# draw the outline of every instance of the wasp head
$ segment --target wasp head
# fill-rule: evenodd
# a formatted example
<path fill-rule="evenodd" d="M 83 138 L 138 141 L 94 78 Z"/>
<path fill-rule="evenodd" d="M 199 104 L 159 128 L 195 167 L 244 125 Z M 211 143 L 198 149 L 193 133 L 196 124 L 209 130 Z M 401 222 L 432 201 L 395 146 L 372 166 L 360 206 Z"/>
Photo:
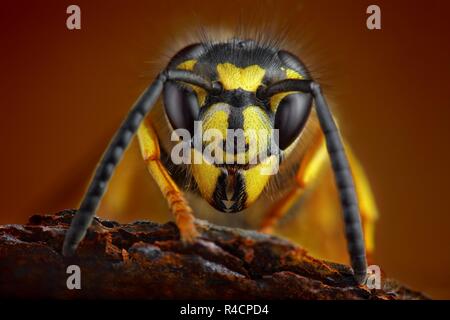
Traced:
<path fill-rule="evenodd" d="M 209 80 L 213 85 L 214 90 L 206 90 L 197 86 L 173 81 L 166 82 L 164 90 L 164 103 L 167 116 L 172 128 L 188 130 L 192 134 L 191 163 L 192 173 L 202 197 L 218 210 L 226 212 L 239 212 L 254 202 L 261 194 L 266 187 L 271 176 L 277 173 L 281 154 L 288 151 L 294 145 L 304 126 L 311 109 L 311 95 L 300 92 L 286 92 L 267 97 L 259 95 L 261 89 L 275 82 L 286 79 L 308 79 L 308 73 L 302 63 L 293 55 L 252 41 L 233 40 L 224 43 L 192 45 L 182 50 L 174 57 L 169 65 L 169 69 L 188 70 Z"/>

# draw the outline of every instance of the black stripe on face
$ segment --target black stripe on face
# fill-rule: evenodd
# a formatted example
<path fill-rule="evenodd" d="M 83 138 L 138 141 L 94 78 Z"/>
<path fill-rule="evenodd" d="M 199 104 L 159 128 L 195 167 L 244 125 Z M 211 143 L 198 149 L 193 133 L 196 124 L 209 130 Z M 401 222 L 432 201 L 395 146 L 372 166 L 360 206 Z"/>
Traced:
<path fill-rule="evenodd" d="M 243 129 L 243 125 L 244 119 L 241 110 L 243 109 L 236 110 L 235 108 L 231 108 L 230 111 L 230 113 L 228 117 L 228 129 L 234 130 L 239 129 Z"/>

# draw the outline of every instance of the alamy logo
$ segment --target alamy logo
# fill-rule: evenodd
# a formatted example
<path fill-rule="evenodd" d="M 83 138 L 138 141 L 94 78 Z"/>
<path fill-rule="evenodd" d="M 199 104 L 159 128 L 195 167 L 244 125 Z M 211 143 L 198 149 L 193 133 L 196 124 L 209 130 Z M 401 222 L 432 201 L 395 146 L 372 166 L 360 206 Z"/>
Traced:
<path fill-rule="evenodd" d="M 370 289 L 381 289 L 381 271 L 379 266 L 377 265 L 370 265 L 367 269 L 367 273 L 366 286 Z"/>
<path fill-rule="evenodd" d="M 66 10 L 66 13 L 70 15 L 66 18 L 66 25 L 67 29 L 72 30 L 80 30 L 81 28 L 81 10 L 79 6 L 77 5 L 69 5 Z"/>
<path fill-rule="evenodd" d="M 225 133 L 217 129 L 211 128 L 203 130 L 203 126 L 202 121 L 195 121 L 194 126 L 194 137 L 187 129 L 178 129 L 173 131 L 171 137 L 171 141 L 178 142 L 172 149 L 171 154 L 171 159 L 174 164 L 201 164 L 205 162 L 217 165 L 246 165 L 251 166 L 256 165 L 266 160 L 271 156 L 275 156 L 275 160 L 271 166 L 261 166 L 261 175 L 272 175 L 277 173 L 279 168 L 278 149 L 279 135 L 278 129 L 245 130 L 241 129 L 227 129 Z M 192 152 L 193 149 L 200 152 Z"/>
<path fill-rule="evenodd" d="M 367 7 L 366 13 L 371 15 L 367 18 L 366 23 L 366 25 L 369 30 L 380 30 L 381 28 L 381 10 L 379 6 L 377 5 L 371 5 Z"/>
<path fill-rule="evenodd" d="M 66 273 L 71 275 L 67 277 L 66 284 L 66 285 L 69 290 L 72 290 L 76 289 L 80 290 L 81 288 L 81 270 L 79 266 L 77 265 L 69 265 L 66 270 Z"/>

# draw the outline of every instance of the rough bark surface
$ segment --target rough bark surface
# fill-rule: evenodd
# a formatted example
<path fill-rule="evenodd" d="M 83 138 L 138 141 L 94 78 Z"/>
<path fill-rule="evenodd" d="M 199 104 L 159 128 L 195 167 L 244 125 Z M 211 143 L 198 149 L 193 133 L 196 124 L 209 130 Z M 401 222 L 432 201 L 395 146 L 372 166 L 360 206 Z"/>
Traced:
<path fill-rule="evenodd" d="M 148 222 L 139 222 L 124 224 L 96 218 L 85 239 L 79 248 L 76 257 L 66 258 L 61 255 L 63 239 L 75 210 L 67 210 L 54 215 L 33 215 L 27 225 L 6 225 L 0 227 L 0 297 L 68 298 L 135 299 L 350 299 L 422 299 L 426 297 L 391 280 L 383 280 L 383 290 L 370 290 L 366 287 L 354 285 L 348 266 L 314 259 L 303 249 L 283 239 L 255 232 L 217 226 L 204 221 L 195 222 L 202 236 L 192 245 L 181 244 L 177 227 L 173 223 L 159 224 Z M 81 290 L 69 290 L 65 284 L 69 276 L 66 272 L 68 265 L 78 265 L 81 269 Z"/>

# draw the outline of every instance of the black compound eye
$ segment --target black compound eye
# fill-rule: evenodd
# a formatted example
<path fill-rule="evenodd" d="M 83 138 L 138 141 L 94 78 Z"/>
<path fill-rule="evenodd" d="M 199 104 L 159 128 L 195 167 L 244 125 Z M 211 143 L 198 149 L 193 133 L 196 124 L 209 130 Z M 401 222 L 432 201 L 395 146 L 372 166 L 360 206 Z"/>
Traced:
<path fill-rule="evenodd" d="M 299 135 L 304 127 L 310 113 L 312 104 L 312 98 L 310 94 L 300 93 L 294 93 L 288 95 L 282 99 L 278 106 L 275 116 L 275 129 L 279 129 L 279 148 L 282 150 L 286 149 Z"/>
<path fill-rule="evenodd" d="M 194 121 L 198 120 L 199 110 L 199 106 L 197 97 L 194 91 L 187 86 L 171 81 L 167 81 L 164 86 L 164 91 L 163 93 L 165 110 L 173 129 L 185 129 L 189 131 L 192 137 L 194 133 Z"/>

